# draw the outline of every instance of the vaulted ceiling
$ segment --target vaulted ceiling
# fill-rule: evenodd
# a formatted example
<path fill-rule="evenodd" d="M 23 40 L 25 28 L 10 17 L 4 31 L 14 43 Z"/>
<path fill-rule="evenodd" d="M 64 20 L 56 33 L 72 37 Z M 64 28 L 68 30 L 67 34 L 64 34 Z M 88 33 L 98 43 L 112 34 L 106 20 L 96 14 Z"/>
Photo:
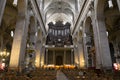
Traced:
<path fill-rule="evenodd" d="M 61 20 L 59 21 L 63 21 L 63 23 L 70 22 L 71 24 L 71 30 L 73 30 L 75 22 L 76 21 L 79 14 L 79 4 L 81 0 L 36 0 L 38 3 L 39 8 L 40 8 L 43 20 L 45 24 L 46 30 L 48 30 L 48 23 L 51 22 L 56 23 L 54 22 Z M 14 0 L 7 0 L 7 3 L 5 9 L 3 18 L 2 22 L 7 26 L 5 27 L 10 27 L 12 29 L 16 28 L 15 27 L 16 20 L 17 18 L 17 6 L 14 6 L 13 3 Z"/>
<path fill-rule="evenodd" d="M 61 20 L 59 21 L 63 21 L 63 23 L 70 22 L 71 24 L 71 31 L 73 28 L 73 26 L 77 18 L 79 13 L 78 6 L 79 0 L 41 0 L 42 6 L 41 5 L 42 9 L 41 7 L 41 12 L 43 12 L 43 18 L 45 22 L 46 26 L 46 29 L 48 29 L 48 25 L 46 25 L 50 22 L 56 23 L 54 22 Z"/>

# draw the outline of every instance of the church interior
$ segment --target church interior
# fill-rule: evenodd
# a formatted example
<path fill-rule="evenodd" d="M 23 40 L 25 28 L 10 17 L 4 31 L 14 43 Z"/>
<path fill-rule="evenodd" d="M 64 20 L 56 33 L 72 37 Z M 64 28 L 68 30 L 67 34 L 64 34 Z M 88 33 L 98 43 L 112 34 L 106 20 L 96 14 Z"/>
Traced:
<path fill-rule="evenodd" d="M 120 0 L 0 0 L 0 80 L 120 80 L 120 22 Z"/>

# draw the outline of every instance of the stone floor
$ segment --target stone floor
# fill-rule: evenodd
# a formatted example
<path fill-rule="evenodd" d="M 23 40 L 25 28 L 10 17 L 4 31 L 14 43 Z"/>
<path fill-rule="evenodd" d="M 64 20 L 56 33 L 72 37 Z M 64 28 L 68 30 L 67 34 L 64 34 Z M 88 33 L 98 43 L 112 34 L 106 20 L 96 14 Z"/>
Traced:
<path fill-rule="evenodd" d="M 57 79 L 58 80 L 68 80 L 64 73 L 59 70 L 58 69 L 56 77 Z"/>

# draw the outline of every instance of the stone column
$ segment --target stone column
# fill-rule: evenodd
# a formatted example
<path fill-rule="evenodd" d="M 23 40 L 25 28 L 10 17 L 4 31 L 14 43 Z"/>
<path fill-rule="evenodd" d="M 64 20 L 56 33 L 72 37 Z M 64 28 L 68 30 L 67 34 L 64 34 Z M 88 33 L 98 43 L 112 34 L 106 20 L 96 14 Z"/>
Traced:
<path fill-rule="evenodd" d="M 102 64 L 101 59 L 100 52 L 99 49 L 100 51 L 99 46 L 99 44 L 98 40 L 99 42 L 98 38 L 99 40 L 98 35 L 96 24 L 94 16 L 92 19 L 93 32 L 94 36 L 95 49 L 96 55 L 96 66 L 95 64 L 96 68 L 96 69 L 100 69 Z"/>
<path fill-rule="evenodd" d="M 117 0 L 117 2 L 119 10 L 120 12 L 120 0 Z"/>
<path fill-rule="evenodd" d="M 75 64 L 78 68 L 79 66 L 79 62 L 78 57 L 79 59 L 78 52 L 78 47 L 75 47 L 74 50 L 74 54 Z"/>
<path fill-rule="evenodd" d="M 98 41 L 97 40 L 98 46 L 96 47 L 100 50 L 98 50 L 99 52 L 98 55 L 99 53 L 98 57 L 100 54 L 101 60 L 102 65 L 101 65 L 103 69 L 112 69 L 112 64 L 110 52 L 108 41 L 108 36 L 107 38 L 105 23 L 103 14 L 99 14 L 99 16 L 98 20 L 95 21 L 96 25 L 97 32 L 97 36 L 94 36 L 99 39 L 97 39 Z"/>
<path fill-rule="evenodd" d="M 85 63 L 85 67 L 88 68 L 89 67 L 88 62 L 88 54 L 87 50 L 88 52 L 87 47 L 89 46 L 86 46 L 87 41 L 86 38 L 86 34 L 87 33 L 83 32 L 83 48 L 84 46 L 83 51 L 84 49 L 83 53 L 84 51 Z M 84 29 L 83 31 L 85 31 Z"/>
<path fill-rule="evenodd" d="M 16 69 L 14 68 L 22 67 L 24 60 L 25 62 L 24 58 L 26 46 L 27 37 L 28 27 L 28 23 L 27 19 L 28 21 L 27 10 L 27 0 L 18 0 L 18 14 L 16 26 L 14 38 L 12 48 L 10 60 L 10 68 Z"/>
<path fill-rule="evenodd" d="M 35 61 L 35 65 L 37 68 L 41 68 L 40 67 L 41 62 L 40 64 L 41 60 L 40 61 L 41 57 L 40 59 L 41 56 L 40 55 L 41 53 L 40 48 L 41 48 L 40 44 L 41 45 L 39 41 L 36 43 L 36 54 Z"/>
<path fill-rule="evenodd" d="M 0 0 L 0 25 L 1 27 L 1 23 L 4 11 L 6 3 L 6 0 Z"/>
<path fill-rule="evenodd" d="M 82 38 L 80 40 L 80 44 L 78 45 L 79 49 L 79 60 L 80 62 L 79 61 L 80 67 L 81 68 L 85 68 L 85 61 L 83 51 Z"/>

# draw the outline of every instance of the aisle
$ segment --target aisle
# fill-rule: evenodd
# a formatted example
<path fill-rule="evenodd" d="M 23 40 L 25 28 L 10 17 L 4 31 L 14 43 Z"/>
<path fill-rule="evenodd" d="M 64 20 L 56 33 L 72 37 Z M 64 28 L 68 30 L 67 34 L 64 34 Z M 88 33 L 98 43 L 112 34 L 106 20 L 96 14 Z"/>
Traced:
<path fill-rule="evenodd" d="M 59 70 L 57 72 L 57 80 L 68 80 L 66 76 L 65 77 L 64 73 Z"/>

